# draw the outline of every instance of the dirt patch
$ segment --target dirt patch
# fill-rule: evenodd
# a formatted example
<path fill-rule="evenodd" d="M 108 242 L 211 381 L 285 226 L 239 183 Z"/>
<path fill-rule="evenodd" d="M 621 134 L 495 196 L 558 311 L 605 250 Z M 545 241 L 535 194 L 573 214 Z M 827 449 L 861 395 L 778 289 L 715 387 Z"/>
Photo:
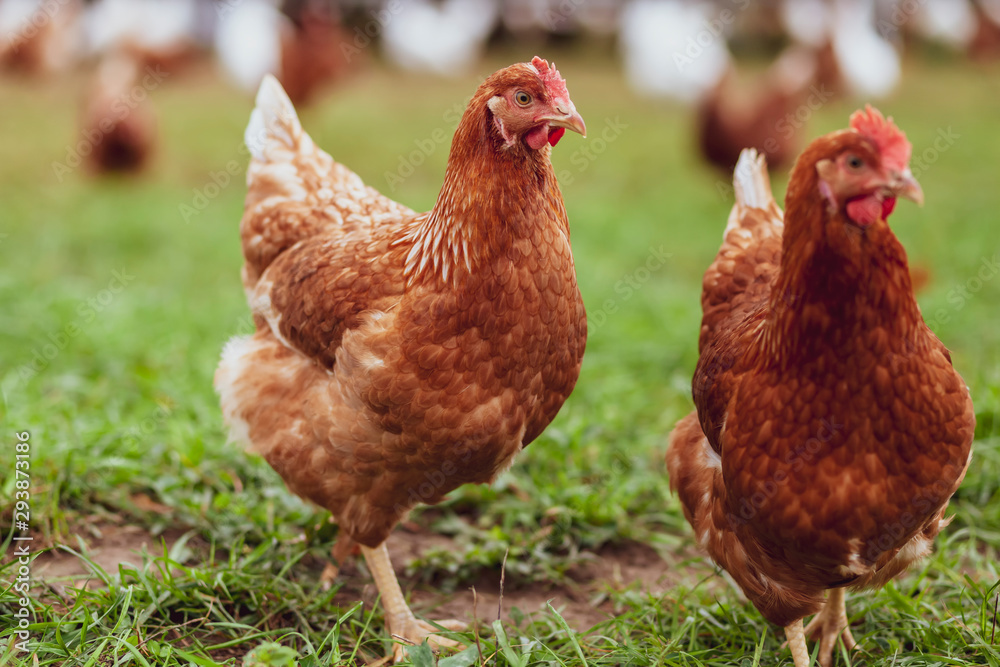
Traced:
<path fill-rule="evenodd" d="M 168 552 L 182 535 L 183 531 L 175 530 L 156 536 L 137 526 L 121 526 L 107 524 L 91 527 L 90 532 L 95 536 L 85 540 L 87 547 L 86 556 L 111 576 L 117 575 L 120 564 L 129 564 L 137 569 L 142 567 L 144 551 L 152 556 L 162 554 L 164 543 Z M 92 573 L 86 562 L 77 556 L 57 548 L 41 554 L 32 563 L 32 576 L 50 583 L 57 588 L 75 587 L 80 588 L 104 585 L 101 579 Z M 75 543 L 69 547 L 78 550 Z"/>
<path fill-rule="evenodd" d="M 693 581 L 694 576 L 689 568 L 679 566 L 680 561 L 667 561 L 653 548 L 639 542 L 628 542 L 602 548 L 581 565 L 568 572 L 569 581 L 558 584 L 541 582 L 529 585 L 505 582 L 500 619 L 512 624 L 511 610 L 516 609 L 529 618 L 539 612 L 547 612 L 547 603 L 551 603 L 575 631 L 584 632 L 615 615 L 607 591 L 631 588 L 657 596 L 681 583 Z M 467 622 L 491 622 L 497 618 L 500 605 L 500 570 L 482 574 L 477 581 L 461 590 L 445 593 L 424 586 L 408 587 L 403 571 L 406 564 L 431 549 L 456 548 L 451 538 L 427 532 L 397 531 L 391 535 L 387 547 L 404 590 L 408 589 L 411 606 L 418 615 L 439 620 L 455 619 Z M 349 604 L 360 598 L 373 605 L 378 594 L 369 577 L 358 569 L 356 562 L 348 562 L 337 579 L 345 585 L 337 596 L 338 602 Z M 707 571 L 699 571 L 702 578 Z M 685 558 L 695 554 L 684 553 Z"/>
<path fill-rule="evenodd" d="M 508 580 L 504 586 L 501 617 L 506 623 L 513 623 L 511 611 L 516 609 L 529 618 L 540 612 L 546 612 L 549 601 L 575 630 L 583 632 L 615 615 L 607 594 L 609 590 L 637 589 L 656 596 L 708 573 L 703 563 L 695 574 L 683 561 L 695 555 L 692 551 L 671 562 L 647 545 L 635 541 L 604 547 L 568 573 L 569 581 L 558 584 L 538 582 L 528 585 Z M 422 530 L 398 530 L 389 538 L 388 549 L 403 588 L 408 591 L 414 612 L 427 618 L 490 622 L 497 618 L 500 601 L 500 570 L 484 573 L 472 584 L 458 591 L 445 593 L 426 586 L 409 586 L 404 571 L 406 564 L 422 556 L 430 549 L 457 549 L 451 538 Z M 120 565 L 126 563 L 138 568 L 143 564 L 143 550 L 154 556 L 171 549 L 184 533 L 178 529 L 154 536 L 137 526 L 109 525 L 91 527 L 87 556 L 112 576 L 116 575 Z M 56 589 L 102 586 L 103 582 L 91 572 L 86 563 L 76 555 L 57 549 L 41 554 L 33 563 L 33 575 Z M 345 563 L 337 579 L 343 585 L 335 599 L 338 604 L 349 606 L 360 599 L 374 605 L 378 594 L 368 574 L 352 559 Z M 323 564 L 315 564 L 317 579 Z M 198 553 L 198 545 L 189 543 Z"/>

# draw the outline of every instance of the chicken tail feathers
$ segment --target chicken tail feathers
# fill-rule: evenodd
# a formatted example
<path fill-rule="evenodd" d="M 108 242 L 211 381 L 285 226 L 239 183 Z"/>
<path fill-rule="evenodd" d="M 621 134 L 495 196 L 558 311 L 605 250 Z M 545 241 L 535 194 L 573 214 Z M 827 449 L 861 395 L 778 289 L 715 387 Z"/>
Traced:
<path fill-rule="evenodd" d="M 244 285 L 249 291 L 277 256 L 297 243 L 324 231 L 332 235 L 372 229 L 376 225 L 396 221 L 414 214 L 411 210 L 389 199 L 365 184 L 357 175 L 317 146 L 302 126 L 292 103 L 280 84 L 272 75 L 266 75 L 261 83 L 244 137 L 251 159 L 247 171 L 247 191 L 240 231 L 246 262 L 243 274 Z"/>
<path fill-rule="evenodd" d="M 750 148 L 742 151 L 734 171 L 734 187 L 737 203 L 749 207 L 765 209 L 773 199 L 765 157 L 759 154 L 756 149 Z"/>
<path fill-rule="evenodd" d="M 769 178 L 765 156 L 758 153 L 756 149 L 749 148 L 742 151 L 733 173 L 733 183 L 735 198 L 735 203 L 729 218 L 725 232 L 727 234 L 731 229 L 741 226 L 741 221 L 746 217 L 747 209 L 757 209 L 765 211 L 769 211 L 773 205 L 777 210 L 777 204 L 774 199 Z M 780 211 L 778 211 L 777 221 L 781 220 Z"/>
<path fill-rule="evenodd" d="M 329 174 L 333 164 L 332 158 L 317 147 L 302 127 L 292 103 L 280 84 L 272 75 L 266 75 L 261 83 L 244 137 L 251 159 L 247 171 L 247 192 L 241 232 L 246 261 L 243 274 L 244 285 L 248 290 L 254 287 L 261 274 L 279 254 L 299 241 L 314 234 L 327 223 L 313 212 L 321 204 L 316 195 L 319 182 L 324 174 Z"/>
<path fill-rule="evenodd" d="M 768 297 L 771 285 L 778 272 L 783 234 L 783 213 L 772 195 L 765 157 L 753 149 L 743 149 L 735 169 L 733 180 L 735 201 L 727 223 L 718 255 L 704 275 L 702 299 L 703 312 L 702 329 L 699 341 L 699 350 L 703 353 L 720 327 L 729 328 Z M 730 324 L 722 327 L 730 319 Z"/>
<path fill-rule="evenodd" d="M 280 151 L 290 151 L 296 154 L 302 142 L 303 130 L 293 105 L 281 85 L 272 75 L 268 74 L 263 79 L 256 97 L 256 105 L 251 115 L 244 137 L 245 144 L 255 160 L 272 161 L 280 157 Z"/>

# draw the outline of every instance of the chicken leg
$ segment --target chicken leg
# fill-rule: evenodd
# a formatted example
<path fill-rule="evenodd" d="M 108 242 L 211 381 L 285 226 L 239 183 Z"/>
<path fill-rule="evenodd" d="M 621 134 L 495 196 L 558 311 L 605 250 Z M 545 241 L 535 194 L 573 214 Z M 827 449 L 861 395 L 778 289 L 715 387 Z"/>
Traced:
<path fill-rule="evenodd" d="M 799 619 L 785 627 L 786 643 L 790 650 L 792 655 L 794 667 L 809 667 L 810 661 L 810 655 L 806 644 L 802 621 L 803 620 Z"/>
<path fill-rule="evenodd" d="M 374 549 L 361 545 L 361 549 L 379 591 L 385 611 L 386 624 L 391 636 L 400 639 L 405 643 L 396 643 L 392 656 L 395 663 L 405 658 L 404 644 L 420 644 L 425 638 L 434 646 L 462 647 L 458 642 L 435 635 L 439 630 L 428 623 L 416 619 L 406 603 L 391 564 L 386 546 L 384 542 Z M 451 630 L 464 630 L 467 624 L 454 620 L 439 622 L 442 627 Z"/>
<path fill-rule="evenodd" d="M 829 667 L 832 663 L 832 652 L 837 639 L 841 638 L 846 649 L 851 650 L 856 647 L 856 643 L 850 631 L 845 606 L 845 596 L 843 588 L 834 588 L 829 591 L 827 600 L 820 612 L 814 617 L 804 629 L 803 634 L 813 640 L 819 639 L 820 645 L 818 660 L 821 667 Z"/>
<path fill-rule="evenodd" d="M 349 558 L 356 553 L 357 543 L 347 535 L 345 531 L 340 531 L 331 550 L 331 560 L 325 565 L 320 577 L 320 581 L 324 591 L 328 591 L 332 587 L 333 583 L 340 574 L 340 569 Z"/>
<path fill-rule="evenodd" d="M 788 646 L 792 654 L 795 667 L 809 667 L 809 654 L 806 642 L 806 636 L 813 640 L 819 639 L 820 645 L 818 656 L 818 664 L 822 667 L 830 667 L 832 663 L 832 651 L 837 639 L 841 638 L 846 648 L 850 650 L 856 647 L 856 643 L 850 631 L 846 614 L 844 590 L 840 588 L 830 589 L 827 601 L 823 607 L 803 630 L 801 619 L 785 627 Z"/>

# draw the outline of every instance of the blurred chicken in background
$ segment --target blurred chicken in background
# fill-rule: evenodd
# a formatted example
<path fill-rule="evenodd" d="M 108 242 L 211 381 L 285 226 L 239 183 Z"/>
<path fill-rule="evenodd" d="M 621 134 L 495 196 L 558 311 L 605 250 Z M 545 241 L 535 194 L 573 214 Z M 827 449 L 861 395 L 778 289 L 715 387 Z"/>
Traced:
<path fill-rule="evenodd" d="M 742 75 L 729 52 L 728 39 L 739 23 L 739 4 L 722 6 L 704 1 L 688 2 L 680 1 L 635 0 L 625 7 L 621 23 L 621 42 L 627 77 L 633 88 L 643 94 L 695 105 L 698 145 L 701 155 L 712 164 L 730 173 L 744 147 L 753 147 L 766 154 L 771 168 L 779 168 L 793 159 L 801 145 L 800 136 L 806 127 L 797 114 L 798 109 L 809 100 L 819 69 L 818 51 L 802 46 L 790 47 L 760 76 L 749 80 Z M 820 89 L 815 103 L 824 103 L 826 94 Z"/>
<path fill-rule="evenodd" d="M 0 0 L 0 68 L 11 70 L 30 75 L 43 75 L 66 71 L 78 62 L 83 44 L 83 37 L 80 24 L 81 6 L 79 0 L 67 0 L 55 5 L 38 0 Z"/>
<path fill-rule="evenodd" d="M 292 29 L 289 37 L 281 41 L 281 65 L 278 78 L 293 103 L 300 106 L 308 103 L 314 94 L 328 84 L 334 83 L 349 71 L 354 54 L 352 50 L 340 48 L 350 38 L 342 27 L 339 17 L 329 3 L 312 0 L 286 3 L 285 12 L 290 17 Z"/>
<path fill-rule="evenodd" d="M 1000 57 L 1000 0 L 979 0 L 975 7 L 977 18 L 976 32 L 969 46 L 969 55 L 976 60 L 983 61 L 994 60 Z"/>
<path fill-rule="evenodd" d="M 914 20 L 907 24 L 913 36 L 921 40 L 943 46 L 958 54 L 966 54 L 975 60 L 984 61 L 1000 58 L 1000 0 L 926 0 L 913 9 Z M 900 0 L 897 7 L 904 7 Z"/>
<path fill-rule="evenodd" d="M 700 151 L 705 159 L 728 174 L 732 172 L 744 148 L 754 148 L 766 157 L 770 169 L 781 169 L 790 165 L 800 150 L 805 127 L 804 116 L 811 115 L 811 108 L 824 104 L 833 95 L 814 83 L 817 70 L 817 54 L 803 47 L 789 47 L 750 87 L 743 81 L 735 67 L 730 64 L 721 80 L 700 102 L 697 115 L 697 132 Z"/>
<path fill-rule="evenodd" d="M 891 41 L 895 30 L 890 14 L 883 17 L 876 0 L 783 0 L 780 15 L 785 29 L 793 42 L 815 50 L 818 58 L 817 82 L 826 86 L 839 95 L 848 95 L 864 99 L 882 98 L 890 94 L 897 86 L 901 77 L 900 54 Z"/>
<path fill-rule="evenodd" d="M 743 148 L 753 147 L 766 156 L 770 169 L 781 169 L 798 151 L 810 117 L 821 106 L 842 95 L 868 101 L 890 95 L 902 79 L 901 51 L 930 43 L 982 60 L 1000 57 L 1000 0 L 771 0 L 761 3 L 737 0 L 0 0 L 0 68 L 32 75 L 63 72 L 85 64 L 102 63 L 88 91 L 87 109 L 98 109 L 110 90 L 126 79 L 121 61 L 127 55 L 138 69 L 175 74 L 212 49 L 228 78 L 248 93 L 255 91 L 266 74 L 275 74 L 297 107 L 314 101 L 323 90 L 380 53 L 393 65 L 411 72 L 453 76 L 472 71 L 492 41 L 502 36 L 518 46 L 553 38 L 599 52 L 615 36 L 627 82 L 639 94 L 686 104 L 696 109 L 697 149 L 707 162 L 729 172 Z M 747 56 L 774 59 L 762 67 L 744 64 Z"/>
<path fill-rule="evenodd" d="M 148 165 L 157 139 L 155 116 L 148 98 L 148 91 L 141 83 L 144 71 L 136 57 L 130 53 L 122 51 L 107 55 L 101 59 L 92 82 L 87 89 L 81 124 L 81 133 L 89 148 L 86 158 L 88 168 L 94 174 L 138 172 Z"/>
<path fill-rule="evenodd" d="M 334 82 L 348 72 L 357 54 L 341 24 L 340 17 L 332 3 L 312 0 L 288 2 L 282 12 L 276 0 L 245 0 L 237 4 L 227 5 L 219 21 L 214 39 L 216 53 L 220 63 L 231 80 L 248 93 L 255 92 L 266 74 L 277 77 L 295 105 L 307 104 L 325 86 Z"/>
<path fill-rule="evenodd" d="M 788 165 L 800 149 L 808 118 L 821 106 L 841 94 L 870 99 L 888 96 L 899 82 L 901 73 L 899 52 L 878 30 L 876 0 L 785 0 L 776 6 L 742 2 L 710 2 L 706 0 L 632 0 L 623 10 L 620 37 L 626 75 L 633 89 L 642 94 L 695 105 L 699 151 L 708 162 L 728 172 L 734 167 L 742 149 L 752 147 L 765 154 L 771 169 Z M 775 11 L 791 43 L 760 77 L 747 80 L 741 73 L 729 51 L 729 39 L 774 26 Z"/>

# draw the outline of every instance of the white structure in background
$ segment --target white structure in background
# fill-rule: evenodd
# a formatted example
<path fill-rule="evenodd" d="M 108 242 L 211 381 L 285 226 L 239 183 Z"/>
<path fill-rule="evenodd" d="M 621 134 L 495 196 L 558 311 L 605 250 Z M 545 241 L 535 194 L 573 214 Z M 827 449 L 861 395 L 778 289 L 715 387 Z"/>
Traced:
<path fill-rule="evenodd" d="M 215 35 L 215 49 L 217 57 L 227 75 L 240 87 L 250 93 L 257 90 L 265 74 L 279 75 L 281 68 L 282 34 L 293 30 L 290 21 L 279 9 L 276 0 L 243 0 L 227 7 L 225 13 L 220 16 Z"/>
<path fill-rule="evenodd" d="M 956 50 L 963 50 L 968 47 L 977 32 L 977 16 L 970 0 L 923 0 L 915 18 L 914 27 L 920 35 L 930 40 L 943 43 Z"/>
<path fill-rule="evenodd" d="M 617 33 L 620 27 L 620 3 L 616 0 L 583 0 L 581 5 L 573 17 L 586 32 L 597 35 L 613 35 Z M 566 5 L 565 0 L 555 0 L 561 8 Z"/>
<path fill-rule="evenodd" d="M 43 0 L 0 0 L 0 62 L 9 57 L 17 57 L 20 49 L 30 49 L 32 53 L 32 66 L 43 72 L 58 72 L 69 68 L 77 62 L 83 47 L 83 33 L 79 22 L 80 4 L 77 0 L 65 0 L 59 3 Z"/>
<path fill-rule="evenodd" d="M 199 8 L 197 0 L 98 0 L 89 7 L 85 16 L 88 50 L 92 53 L 100 53 L 130 45 L 151 52 L 170 52 L 192 46 L 197 42 Z"/>
<path fill-rule="evenodd" d="M 901 78 L 900 56 L 893 44 L 876 28 L 875 0 L 836 0 L 834 4 L 832 46 L 841 75 L 851 93 L 862 98 L 879 98 L 887 96 L 895 89 Z"/>
<path fill-rule="evenodd" d="M 487 38 L 497 22 L 498 8 L 494 0 L 445 0 L 439 4 L 425 0 L 406 0 L 399 3 L 399 9 L 383 24 L 382 43 L 386 54 L 391 61 L 403 68 L 420 71 L 427 71 L 446 76 L 453 76 L 467 72 L 477 61 Z"/>
<path fill-rule="evenodd" d="M 829 3 L 825 0 L 784 0 L 780 6 L 780 16 L 785 29 L 793 40 L 803 45 L 817 49 L 823 47 L 829 39 L 832 9 Z"/>
<path fill-rule="evenodd" d="M 546 32 L 571 33 L 581 30 L 590 34 L 606 36 L 617 34 L 621 0 L 502 0 L 501 5 L 501 19 L 505 28 L 515 34 Z"/>
<path fill-rule="evenodd" d="M 726 22 L 719 9 L 709 2 L 684 2 L 680 0 L 633 0 L 624 8 L 621 20 L 620 41 L 628 81 L 637 92 L 652 96 L 673 98 L 687 103 L 695 102 L 716 85 L 727 69 L 731 60 L 726 41 L 726 32 L 734 21 L 731 9 Z"/>
<path fill-rule="evenodd" d="M 552 22 L 552 16 L 549 15 L 550 9 L 547 2 L 539 2 L 535 0 L 504 0 L 501 4 L 501 18 L 504 28 L 516 35 L 541 30 L 546 30 L 548 25 Z"/>

